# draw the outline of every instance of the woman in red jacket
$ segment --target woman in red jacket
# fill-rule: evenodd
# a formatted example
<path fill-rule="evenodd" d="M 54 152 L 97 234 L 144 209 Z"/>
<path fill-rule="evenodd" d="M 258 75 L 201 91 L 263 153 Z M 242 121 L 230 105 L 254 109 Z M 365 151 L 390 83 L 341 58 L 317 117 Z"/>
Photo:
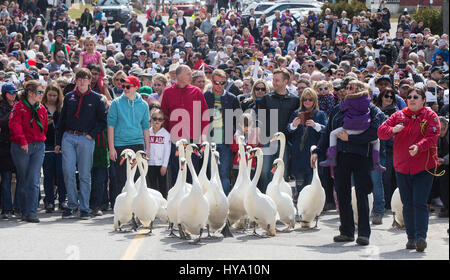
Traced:
<path fill-rule="evenodd" d="M 20 97 L 20 101 L 15 104 L 11 113 L 9 120 L 9 124 L 11 144 L 11 155 L 16 168 L 17 176 L 17 183 L 16 192 L 19 192 L 18 201 L 23 220 L 29 222 L 38 223 L 37 212 L 40 181 L 40 170 L 43 163 L 44 155 L 46 134 L 48 125 L 48 119 L 47 110 L 40 102 L 44 93 L 44 89 L 40 82 L 35 80 L 30 80 L 24 84 L 24 89 Z"/>
<path fill-rule="evenodd" d="M 429 107 L 424 107 L 426 100 L 424 89 L 409 88 L 407 96 L 407 107 L 402 110 L 392 114 L 390 118 L 378 128 L 378 135 L 381 140 L 387 140 L 394 136 L 394 145 L 393 149 L 394 165 L 398 185 L 403 206 L 403 213 L 408 240 L 406 247 L 408 249 L 415 249 L 419 252 L 423 252 L 427 245 L 426 240 L 428 225 L 428 214 L 427 201 L 431 190 L 433 179 L 433 175 L 438 165 L 437 150 L 437 143 L 440 132 L 440 124 L 438 116 Z"/>

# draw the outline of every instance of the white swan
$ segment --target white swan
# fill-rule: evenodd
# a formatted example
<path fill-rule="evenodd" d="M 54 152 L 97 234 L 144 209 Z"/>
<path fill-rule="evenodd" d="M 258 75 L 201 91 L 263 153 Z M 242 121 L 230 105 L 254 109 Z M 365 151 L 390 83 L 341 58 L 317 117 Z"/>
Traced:
<path fill-rule="evenodd" d="M 393 194 L 391 200 L 391 209 L 393 213 L 393 222 L 392 226 L 395 227 L 400 228 L 404 228 L 405 224 L 404 225 L 403 210 L 403 205 L 401 200 L 400 193 L 398 188 L 397 187 Z"/>
<path fill-rule="evenodd" d="M 272 186 L 271 193 L 267 192 L 266 194 L 273 199 L 277 207 L 277 211 L 279 216 L 279 220 L 284 223 L 288 227 L 284 230 L 294 229 L 295 225 L 295 216 L 296 210 L 292 198 L 288 195 L 280 190 L 280 183 L 284 173 L 284 163 L 282 159 L 279 158 L 274 161 L 272 172 L 274 172 L 272 183 L 271 181 Z"/>
<path fill-rule="evenodd" d="M 121 165 L 126 159 L 126 169 L 127 179 L 121 193 L 116 198 L 114 206 L 114 231 L 121 230 L 123 225 L 128 223 L 133 220 L 132 205 L 133 200 L 137 194 L 134 184 L 133 177 L 134 179 L 134 173 L 132 170 L 132 164 L 136 164 L 135 157 L 135 153 L 129 149 L 125 149 L 121 154 Z"/>
<path fill-rule="evenodd" d="M 245 139 L 242 135 L 237 138 L 239 147 L 238 153 L 239 159 L 239 169 L 237 178 L 235 183 L 232 189 L 228 195 L 229 211 L 229 217 L 228 217 L 230 225 L 233 225 L 241 219 L 245 218 L 247 214 L 244 205 L 244 200 L 247 190 L 247 188 L 250 184 L 250 177 L 247 164 L 245 149 Z M 243 224 L 241 222 L 237 228 L 242 228 Z"/>
<path fill-rule="evenodd" d="M 358 225 L 358 215 L 357 200 L 355 186 L 353 186 L 351 190 L 352 202 L 351 200 L 354 219 L 355 226 L 356 225 Z M 373 202 L 374 198 L 373 197 L 373 193 L 372 193 L 368 194 L 368 196 L 369 216 L 372 211 L 373 207 Z"/>
<path fill-rule="evenodd" d="M 200 147 L 200 149 L 203 154 L 203 162 L 202 167 L 198 175 L 198 177 L 203 194 L 207 192 L 209 184 L 209 180 L 207 176 L 207 171 L 209 158 L 210 148 L 210 144 L 206 141 L 205 140 Z"/>
<path fill-rule="evenodd" d="M 316 222 L 315 228 L 316 226 L 317 228 L 318 218 L 322 211 L 324 207 L 326 198 L 325 192 L 323 188 L 318 174 L 317 165 L 313 167 L 313 176 L 312 181 L 310 185 L 304 187 L 299 194 L 297 204 L 298 213 L 301 218 L 300 224 L 302 228 L 307 228 L 311 227 L 311 223 L 315 218 Z M 312 146 L 310 150 L 313 151 L 317 146 Z"/>
<path fill-rule="evenodd" d="M 143 227 L 150 229 L 149 235 L 152 231 L 153 223 L 159 208 L 159 205 L 155 199 L 150 193 L 147 188 L 146 180 L 145 178 L 146 174 L 144 170 L 144 166 L 143 161 L 147 162 L 144 151 L 139 151 L 136 153 L 136 157 L 141 178 L 139 185 L 137 187 L 137 194 L 133 201 L 132 206 L 132 210 L 135 215 L 135 218 L 141 223 Z"/>
<path fill-rule="evenodd" d="M 185 238 L 185 233 L 199 235 L 198 239 L 193 242 L 195 243 L 199 243 L 204 227 L 206 226 L 209 214 L 209 207 L 207 199 L 203 195 L 194 166 L 193 166 L 191 157 L 186 158 L 188 166 L 192 175 L 192 188 L 190 192 L 180 199 L 178 206 L 178 223 L 180 237 Z M 186 153 L 192 150 L 199 156 L 198 147 L 194 144 L 189 144 L 186 149 Z"/>
<path fill-rule="evenodd" d="M 209 209 L 209 213 L 207 226 L 208 232 L 208 236 L 210 236 L 210 232 L 214 233 L 223 227 L 222 234 L 226 237 L 232 237 L 232 236 L 227 219 L 229 211 L 229 205 L 227 197 L 224 192 L 222 186 L 220 182 L 220 178 L 217 163 L 218 159 L 219 161 L 220 156 L 218 151 L 213 151 L 211 158 L 211 179 L 208 187 L 205 196 L 208 201 Z"/>
<path fill-rule="evenodd" d="M 257 192 L 257 183 L 260 177 L 262 169 L 263 158 L 263 154 L 261 148 L 254 148 L 251 153 L 251 158 L 257 156 L 257 163 L 256 174 L 251 182 L 251 186 L 247 191 L 244 201 L 244 205 L 248 216 L 250 220 L 254 221 L 254 234 L 257 235 L 256 230 L 256 223 L 264 230 L 266 231 L 269 236 L 275 236 L 276 232 L 275 226 L 276 222 L 277 211 L 275 202 L 268 196 L 260 192 Z"/>
<path fill-rule="evenodd" d="M 271 142 L 273 142 L 279 140 L 280 142 L 280 148 L 279 155 L 278 159 L 284 160 L 284 154 L 286 142 L 286 138 L 283 132 L 277 132 L 271 140 Z M 292 189 L 290 185 L 284 180 L 284 175 L 283 173 L 280 183 L 278 184 L 280 191 L 287 193 L 291 198 L 292 200 Z M 269 183 L 266 189 L 266 193 L 271 192 L 273 188 L 273 186 Z"/>
<path fill-rule="evenodd" d="M 175 153 L 179 160 L 179 164 L 181 164 L 181 159 L 182 157 L 186 158 L 185 149 L 185 148 L 188 144 L 188 141 L 185 139 L 180 139 L 180 140 L 176 142 L 176 151 Z M 174 185 L 168 192 L 167 201 L 170 201 L 175 195 L 176 194 L 181 183 L 182 177 L 182 172 L 179 168 L 179 172 L 178 172 L 176 181 Z M 191 188 L 190 184 L 189 185 Z"/>

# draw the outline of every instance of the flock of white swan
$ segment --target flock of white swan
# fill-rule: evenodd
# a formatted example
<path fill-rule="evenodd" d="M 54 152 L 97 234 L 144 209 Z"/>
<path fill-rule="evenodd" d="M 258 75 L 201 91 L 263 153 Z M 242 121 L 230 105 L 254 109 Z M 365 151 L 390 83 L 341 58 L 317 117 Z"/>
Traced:
<path fill-rule="evenodd" d="M 184 239 L 190 239 L 190 234 L 199 236 L 193 243 L 199 243 L 205 228 L 210 236 L 219 232 L 225 237 L 233 237 L 231 227 L 245 230 L 249 224 L 253 226 L 253 234 L 261 236 L 255 232 L 257 226 L 264 230 L 267 236 L 275 236 L 277 231 L 276 224 L 278 220 L 287 227 L 280 231 L 288 232 L 294 229 L 296 213 L 300 218 L 300 227 L 309 229 L 315 220 L 315 228 L 324 206 L 326 196 L 318 175 L 317 167 L 313 168 L 313 176 L 311 184 L 303 188 L 298 197 L 297 205 L 294 205 L 291 187 L 284 179 L 284 167 L 283 157 L 286 138 L 282 132 L 277 132 L 271 141 L 280 141 L 280 157 L 273 161 L 273 178 L 264 194 L 256 187 L 263 167 L 263 153 L 261 149 L 246 146 L 244 136 L 238 136 L 239 171 L 235 184 L 227 197 L 223 190 L 218 169 L 220 155 L 214 143 L 203 142 L 199 148 L 196 144 L 189 144 L 184 138 L 176 143 L 179 166 L 176 182 L 168 192 L 167 200 L 157 191 L 147 187 L 146 176 L 148 169 L 146 154 L 142 151 L 134 152 L 128 148 L 121 153 L 121 164 L 126 161 L 127 179 L 121 193 L 116 199 L 114 207 L 114 231 L 121 231 L 125 226 L 135 230 L 142 228 L 149 229 L 152 234 L 153 223 L 156 218 L 169 224 L 170 235 Z M 401 199 L 397 190 L 393 197 L 394 224 L 403 226 Z M 191 158 L 193 153 L 198 155 L 202 153 L 204 158 L 201 170 L 197 175 Z M 256 172 L 251 179 L 252 160 L 256 158 Z M 356 196 L 351 201 L 354 207 L 355 221 L 357 221 Z M 192 177 L 192 185 L 186 182 L 188 167 Z M 206 174 L 210 157 L 211 175 L 209 180 Z M 140 177 L 134 182 L 136 170 L 139 169 Z M 178 237 L 174 232 L 175 226 L 179 234 Z M 368 200 L 373 204 L 373 198 Z"/>

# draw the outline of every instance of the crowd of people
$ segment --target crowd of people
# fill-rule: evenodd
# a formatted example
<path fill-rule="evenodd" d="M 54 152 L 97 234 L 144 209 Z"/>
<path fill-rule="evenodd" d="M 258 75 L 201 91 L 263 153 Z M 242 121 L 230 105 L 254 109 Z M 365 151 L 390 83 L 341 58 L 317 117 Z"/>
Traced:
<path fill-rule="evenodd" d="M 373 192 L 374 200 L 372 224 L 381 224 L 385 210 L 389 209 L 393 192 L 398 186 L 402 197 L 409 247 L 424 248 L 431 204 L 442 204 L 439 216 L 448 218 L 448 130 L 449 38 L 447 34 L 437 35 L 405 11 L 399 18 L 395 36 L 391 36 L 391 14 L 383 3 L 375 14 L 365 10 L 349 19 L 345 10 L 338 16 L 326 8 L 321 16 L 310 11 L 307 17 L 294 17 L 289 10 L 277 11 L 273 22 L 267 22 L 264 15 L 259 18 L 242 16 L 240 11 L 220 6 L 214 21 L 211 11 L 201 10 L 188 19 L 176 7 L 170 8 L 168 18 L 150 8 L 145 22 L 140 22 L 135 12 L 123 27 L 118 21 L 111 27 L 98 6 L 92 13 L 87 7 L 80 18 L 71 19 L 63 2 L 48 8 L 45 1 L 25 0 L 16 2 L 3 1 L 0 7 L 0 162 L 2 219 L 20 217 L 27 222 L 39 222 L 37 211 L 40 199 L 40 170 L 43 169 L 44 208 L 47 213 L 62 210 L 62 218 L 75 218 L 89 219 L 111 209 L 126 180 L 125 167 L 119 164 L 123 149 L 145 150 L 149 158 L 148 185 L 166 196 L 179 171 L 174 141 L 184 137 L 190 142 L 214 141 L 220 154 L 219 174 L 225 194 L 229 193 L 235 181 L 238 165 L 236 135 L 244 135 L 248 145 L 264 149 L 263 171 L 257 188 L 263 193 L 272 178 L 270 171 L 280 149 L 277 141 L 269 141 L 275 132 L 283 132 L 286 138 L 284 156 L 286 180 L 295 180 L 294 201 L 303 187 L 311 183 L 313 167 L 317 165 L 326 194 L 325 211 L 338 208 L 341 221 L 340 234 L 334 238 L 336 242 L 353 240 L 355 229 L 350 202 L 350 189 L 354 184 L 358 201 L 358 243 L 364 245 L 369 243 L 370 227 L 367 194 Z M 12 196 L 12 173 L 16 175 L 15 195 Z M 200 168 L 202 159 L 194 155 L 194 165 Z M 245 114 L 232 114 L 240 110 Z"/>

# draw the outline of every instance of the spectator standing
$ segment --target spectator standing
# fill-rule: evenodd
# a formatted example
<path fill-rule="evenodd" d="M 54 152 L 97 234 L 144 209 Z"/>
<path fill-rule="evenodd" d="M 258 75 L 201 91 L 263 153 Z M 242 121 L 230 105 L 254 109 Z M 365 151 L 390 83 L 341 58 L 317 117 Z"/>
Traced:
<path fill-rule="evenodd" d="M 121 167 L 119 158 L 123 150 L 130 149 L 136 152 L 140 150 L 146 151 L 149 155 L 149 109 L 147 104 L 137 92 L 140 87 L 140 82 L 138 78 L 134 76 L 128 76 L 123 83 L 124 92 L 120 97 L 113 100 L 109 109 L 108 116 L 108 135 L 109 157 L 114 162 L 116 174 L 117 190 L 110 190 L 111 201 L 114 203 L 117 196 L 121 191 L 126 181 L 126 168 L 123 164 Z"/>
<path fill-rule="evenodd" d="M 9 118 L 14 106 L 18 100 L 16 87 L 11 83 L 4 83 L 1 88 L 0 113 L 0 166 L 1 186 L 0 184 L 2 210 L 1 214 L 3 219 L 8 219 L 12 217 L 13 213 L 12 186 L 12 173 L 15 169 L 11 154 L 11 147 L 10 132 L 8 124 Z M 18 192 L 16 192 L 14 201 L 16 208 L 18 205 Z"/>
<path fill-rule="evenodd" d="M 10 116 L 9 123 L 11 142 L 11 154 L 16 170 L 17 179 L 16 192 L 18 192 L 18 197 L 22 219 L 27 222 L 35 223 L 39 223 L 37 216 L 37 210 L 40 187 L 40 170 L 43 162 L 48 119 L 45 107 L 40 103 L 43 95 L 43 87 L 38 81 L 32 80 L 25 83 L 23 92 L 20 97 L 20 101 L 16 103 Z"/>
<path fill-rule="evenodd" d="M 68 208 L 62 214 L 63 219 L 75 218 L 75 212 L 79 206 L 81 219 L 90 219 L 90 213 L 89 202 L 91 190 L 91 173 L 95 143 L 94 137 L 106 128 L 106 112 L 105 105 L 100 94 L 93 91 L 90 87 L 92 76 L 89 70 L 85 68 L 80 68 L 75 76 L 75 80 L 76 86 L 74 90 L 65 95 L 62 109 L 58 124 L 55 151 L 63 153 L 62 160 L 64 178 L 68 199 Z M 80 190 L 78 195 L 75 171 L 78 166 L 79 178 L 80 182 L 79 186 Z"/>
<path fill-rule="evenodd" d="M 46 213 L 52 213 L 55 209 L 55 192 L 54 183 L 57 182 L 57 187 L 59 206 L 59 210 L 64 210 L 67 208 L 66 197 L 66 190 L 64 182 L 62 167 L 62 155 L 55 152 L 56 129 L 61 111 L 64 97 L 61 89 L 56 82 L 51 82 L 46 88 L 42 99 L 42 103 L 47 110 L 48 116 L 48 128 L 45 143 L 45 154 L 43 163 L 44 181 L 44 189 L 45 195 L 44 202 L 44 206 Z"/>
<path fill-rule="evenodd" d="M 426 240 L 428 228 L 428 213 L 427 202 L 431 189 L 434 175 L 431 171 L 435 171 L 438 166 L 437 151 L 436 147 L 440 132 L 440 123 L 436 114 L 429 108 L 424 106 L 426 101 L 425 93 L 422 89 L 410 88 L 408 92 L 406 108 L 395 113 L 377 129 L 380 139 L 386 140 L 392 138 L 395 134 L 394 143 L 394 167 L 396 171 L 396 176 L 401 198 L 403 205 L 403 213 L 408 241 L 406 245 L 406 249 L 415 249 L 420 252 L 423 252 L 427 246 Z"/>

